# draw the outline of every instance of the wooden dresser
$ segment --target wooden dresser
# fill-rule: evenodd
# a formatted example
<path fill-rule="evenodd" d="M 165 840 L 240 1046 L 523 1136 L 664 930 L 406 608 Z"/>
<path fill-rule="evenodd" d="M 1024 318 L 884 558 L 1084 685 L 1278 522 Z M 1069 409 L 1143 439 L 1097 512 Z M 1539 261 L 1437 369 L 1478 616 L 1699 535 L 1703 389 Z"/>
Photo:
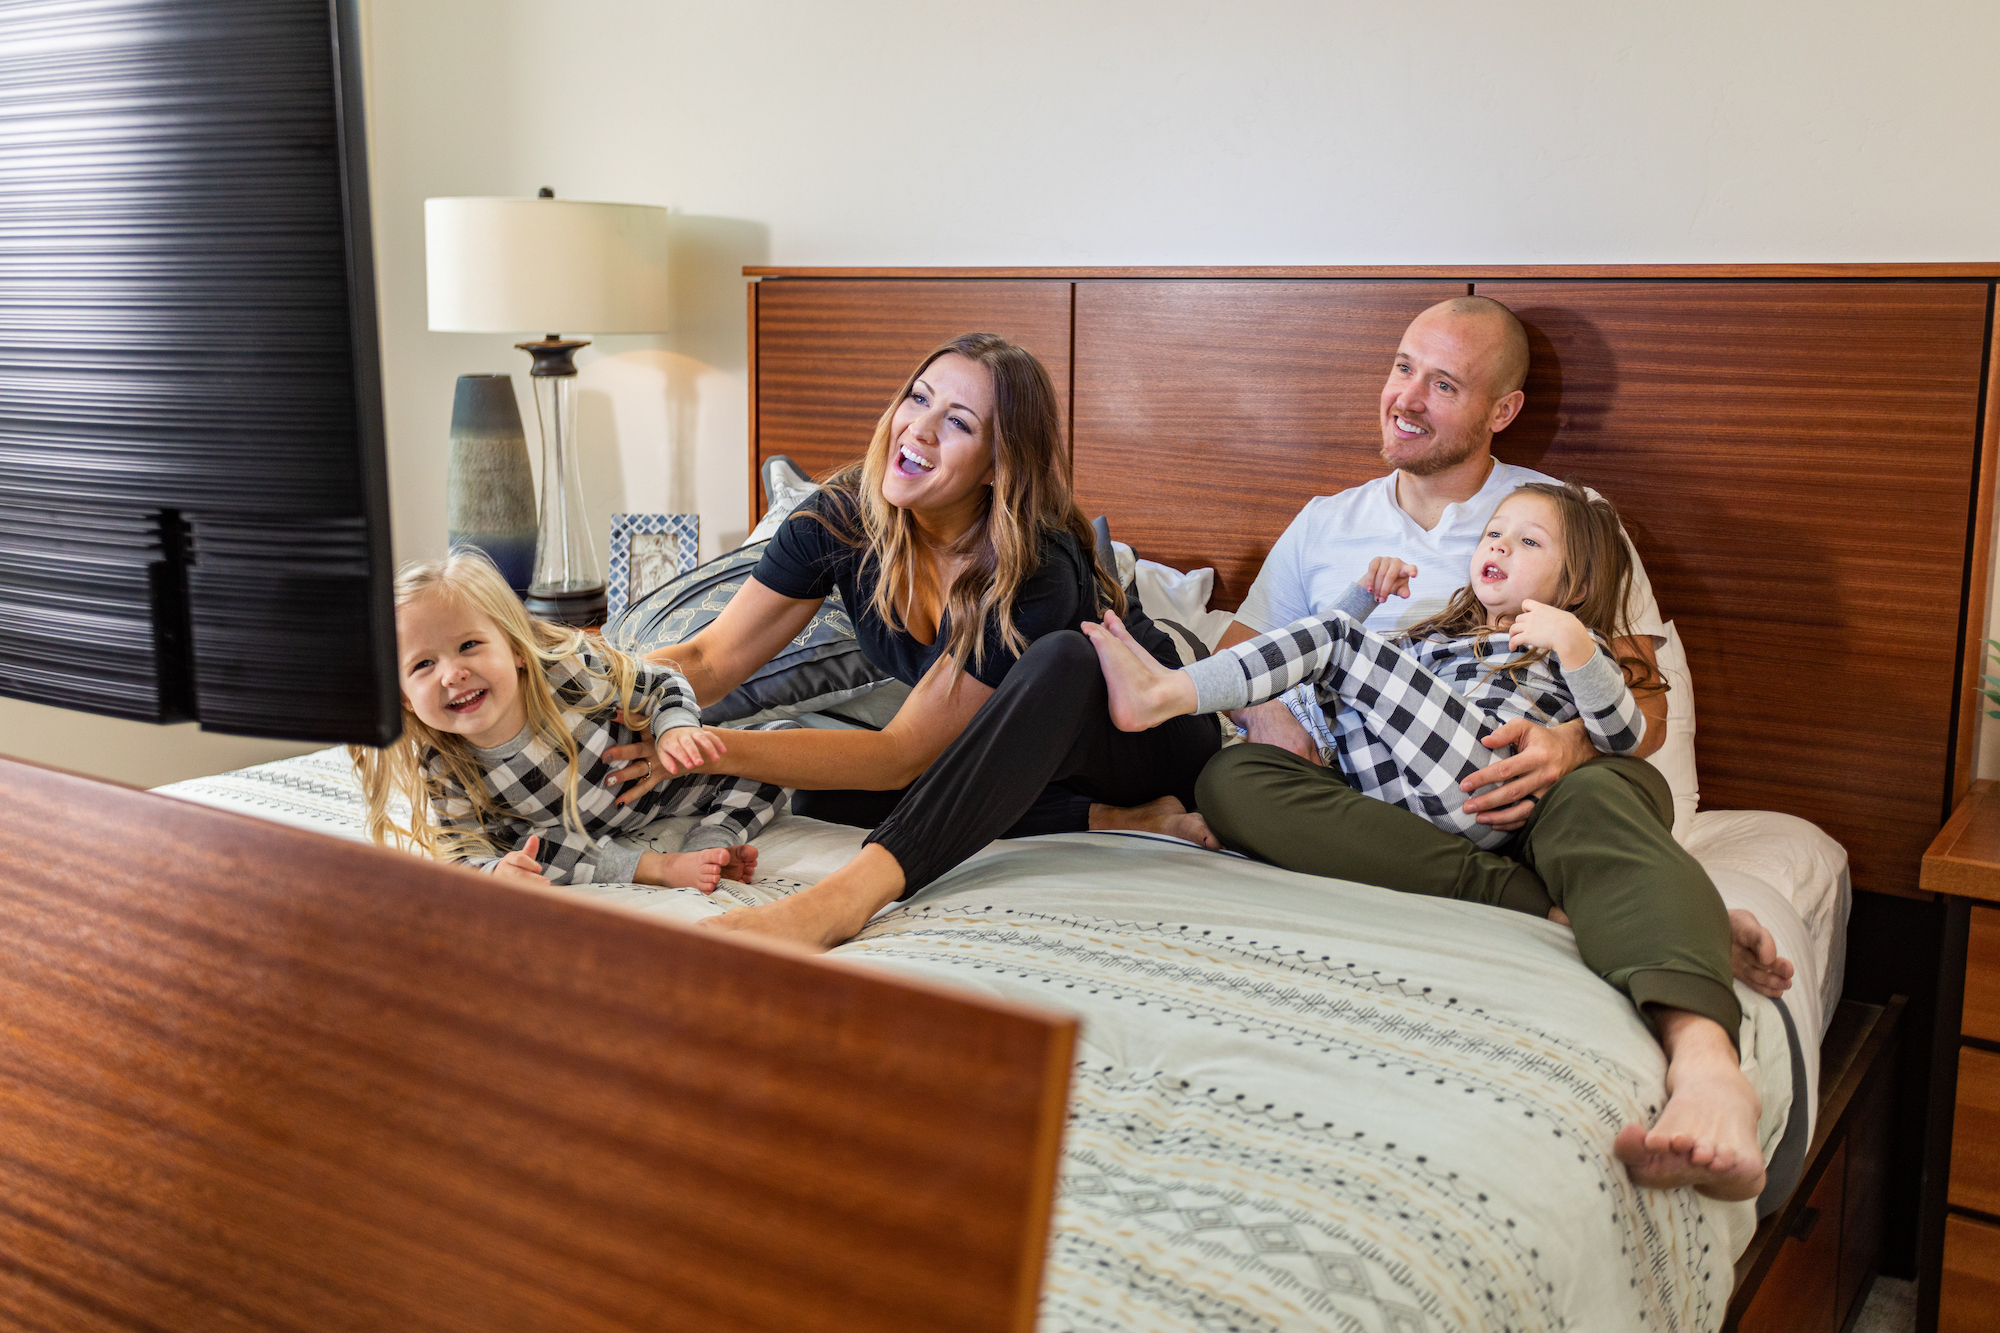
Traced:
<path fill-rule="evenodd" d="M 1955 1030 L 1956 1060 L 1942 1059 L 1933 1095 L 1933 1133 L 1949 1134 L 1949 1164 L 1926 1191 L 1924 1226 L 1934 1240 L 1941 1232 L 1942 1272 L 1938 1286 L 1936 1327 L 1943 1333 L 1963 1333 L 2000 1328 L 2000 781 L 1976 781 L 1924 858 L 1921 887 L 1945 894 L 1947 955 L 1964 948 L 1963 992 L 1955 1027 L 1948 1021 L 1941 994 L 1941 1042 L 1949 1043 Z"/>

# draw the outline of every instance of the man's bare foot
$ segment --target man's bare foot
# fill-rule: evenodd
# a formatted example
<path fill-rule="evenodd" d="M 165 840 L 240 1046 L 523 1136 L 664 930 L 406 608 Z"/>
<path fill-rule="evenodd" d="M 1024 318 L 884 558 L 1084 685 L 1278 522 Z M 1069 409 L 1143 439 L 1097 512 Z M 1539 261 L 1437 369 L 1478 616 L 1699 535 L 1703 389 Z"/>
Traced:
<path fill-rule="evenodd" d="M 1757 1132 L 1762 1103 L 1741 1071 L 1737 1054 L 1726 1032 L 1714 1021 L 1682 1010 L 1659 1010 L 1658 1025 L 1669 1060 L 1666 1078 L 1668 1101 L 1650 1130 L 1628 1124 L 1618 1133 L 1613 1150 L 1639 1186 L 1653 1188 L 1689 1186 L 1709 1197 L 1729 1201 L 1752 1199 L 1763 1190 L 1765 1174 Z"/>
<path fill-rule="evenodd" d="M 821 952 L 854 937 L 879 909 L 898 898 L 906 882 L 899 862 L 879 844 L 869 844 L 851 862 L 813 886 L 772 903 L 704 918 L 698 925 L 709 929 L 751 933 L 763 939 Z"/>
<path fill-rule="evenodd" d="M 744 883 L 750 883 L 754 879 L 759 853 L 753 844 L 728 847 L 729 860 L 721 872 L 722 877 Z"/>
<path fill-rule="evenodd" d="M 1779 956 L 1774 938 L 1753 913 L 1742 909 L 1729 911 L 1732 971 L 1735 977 L 1762 995 L 1777 998 L 1790 988 L 1795 970 L 1791 962 Z"/>
<path fill-rule="evenodd" d="M 1101 624 L 1085 620 L 1080 627 L 1096 651 L 1109 693 L 1109 710 L 1115 726 L 1127 732 L 1145 731 L 1171 718 L 1193 712 L 1197 701 L 1194 683 L 1184 672 L 1166 669 L 1132 638 L 1114 612 L 1107 611 Z"/>
<path fill-rule="evenodd" d="M 1117 830 L 1161 833 L 1182 839 L 1210 849 L 1221 850 L 1221 845 L 1200 814 L 1188 812 L 1176 796 L 1168 795 L 1136 807 L 1118 807 L 1095 803 L 1089 809 L 1089 827 L 1093 830 Z"/>
<path fill-rule="evenodd" d="M 659 854 L 660 860 L 647 881 L 666 887 L 696 888 L 705 894 L 714 892 L 731 861 L 731 848 L 712 848 L 697 851 Z"/>

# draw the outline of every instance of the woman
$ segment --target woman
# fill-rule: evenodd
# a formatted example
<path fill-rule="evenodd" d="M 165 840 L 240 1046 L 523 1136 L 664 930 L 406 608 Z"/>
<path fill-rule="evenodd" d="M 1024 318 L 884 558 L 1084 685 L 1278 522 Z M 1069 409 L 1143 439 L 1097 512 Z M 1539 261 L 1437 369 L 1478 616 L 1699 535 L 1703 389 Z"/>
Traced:
<path fill-rule="evenodd" d="M 776 903 L 709 919 L 709 924 L 824 948 L 850 937 L 882 906 L 919 890 L 995 837 L 1094 828 L 1148 828 L 1216 846 L 1192 806 L 1195 781 L 1220 742 L 1213 718 L 1185 717 L 1145 733 L 1122 733 L 1109 721 L 1103 677 L 1080 625 L 1111 606 L 1163 663 L 1177 665 L 1170 646 L 1094 561 L 1091 530 L 1073 500 L 1054 384 L 1034 355 L 996 335 L 968 333 L 927 355 L 881 418 L 863 461 L 834 476 L 779 529 L 751 578 L 710 626 L 688 641 L 653 654 L 679 665 L 703 706 L 721 698 L 774 657 L 806 625 L 829 591 L 840 589 L 864 655 L 914 690 L 883 731 L 729 732 L 728 752 L 703 768 L 800 789 L 799 811 L 876 825 L 859 856 L 819 884 Z"/>

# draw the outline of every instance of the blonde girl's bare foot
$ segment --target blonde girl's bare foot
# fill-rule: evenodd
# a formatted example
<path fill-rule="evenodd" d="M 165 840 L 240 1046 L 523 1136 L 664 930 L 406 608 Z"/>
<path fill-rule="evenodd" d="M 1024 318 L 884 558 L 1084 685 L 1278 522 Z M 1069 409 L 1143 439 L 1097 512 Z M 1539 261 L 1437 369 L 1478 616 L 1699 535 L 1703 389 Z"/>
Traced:
<path fill-rule="evenodd" d="M 704 893 L 714 892 L 725 869 L 730 863 L 730 848 L 713 848 L 698 851 L 664 854 L 659 880 L 664 886 L 694 888 Z"/>
<path fill-rule="evenodd" d="M 1627 1124 L 1614 1141 L 1613 1154 L 1626 1165 L 1635 1183 L 1650 1188 L 1690 1187 L 1709 1197 L 1727 1201 L 1753 1199 L 1764 1189 L 1765 1173 L 1757 1131 L 1761 1102 L 1741 1072 L 1735 1047 L 1718 1023 L 1682 1010 L 1662 1010 L 1659 1015 L 1660 1037 L 1668 1055 L 1667 1102 L 1651 1129 Z"/>
<path fill-rule="evenodd" d="M 1165 668 L 1132 638 L 1113 612 L 1106 612 L 1103 623 L 1086 621 L 1079 627 L 1095 648 L 1107 685 L 1110 717 L 1119 729 L 1129 732 L 1145 731 L 1170 718 L 1192 712 L 1197 701 L 1193 681 L 1183 673 Z"/>
<path fill-rule="evenodd" d="M 772 903 L 704 918 L 699 924 L 703 928 L 752 934 L 766 941 L 821 952 L 854 937 L 878 910 L 897 899 L 906 882 L 899 862 L 879 844 L 870 844 L 852 861 L 817 884 Z"/>
<path fill-rule="evenodd" d="M 729 860 L 722 871 L 722 877 L 749 884 L 755 877 L 758 855 L 757 849 L 752 845 L 745 844 L 724 849 L 729 853 Z"/>
<path fill-rule="evenodd" d="M 1163 833 L 1218 850 L 1222 847 L 1201 815 L 1189 812 L 1176 796 L 1167 795 L 1138 806 L 1122 808 L 1093 802 L 1089 814 L 1089 827 L 1093 830 L 1109 830 Z"/>

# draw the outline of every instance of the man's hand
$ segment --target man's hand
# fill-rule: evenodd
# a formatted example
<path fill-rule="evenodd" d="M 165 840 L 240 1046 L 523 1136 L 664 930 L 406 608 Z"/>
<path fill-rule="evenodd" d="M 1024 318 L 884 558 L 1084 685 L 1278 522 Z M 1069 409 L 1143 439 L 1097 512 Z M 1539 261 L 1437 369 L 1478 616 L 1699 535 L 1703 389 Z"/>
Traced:
<path fill-rule="evenodd" d="M 1524 825 L 1536 807 L 1529 797 L 1540 798 L 1561 778 L 1598 754 L 1581 720 L 1545 727 L 1524 719 L 1515 719 L 1496 729 L 1481 742 L 1490 749 L 1514 746 L 1515 753 L 1465 778 L 1460 789 L 1469 793 L 1490 784 L 1500 785 L 1464 803 L 1464 812 L 1476 815 L 1479 823 L 1510 832 Z"/>
<path fill-rule="evenodd" d="M 1790 988 L 1795 969 L 1791 962 L 1779 956 L 1774 938 L 1751 912 L 1741 909 L 1729 911 L 1732 973 L 1735 977 L 1762 995 L 1776 999 Z"/>
<path fill-rule="evenodd" d="M 1317 744 L 1282 700 L 1273 701 L 1236 711 L 1231 717 L 1252 742 L 1272 745 L 1297 755 L 1316 765 L 1323 764 Z"/>

